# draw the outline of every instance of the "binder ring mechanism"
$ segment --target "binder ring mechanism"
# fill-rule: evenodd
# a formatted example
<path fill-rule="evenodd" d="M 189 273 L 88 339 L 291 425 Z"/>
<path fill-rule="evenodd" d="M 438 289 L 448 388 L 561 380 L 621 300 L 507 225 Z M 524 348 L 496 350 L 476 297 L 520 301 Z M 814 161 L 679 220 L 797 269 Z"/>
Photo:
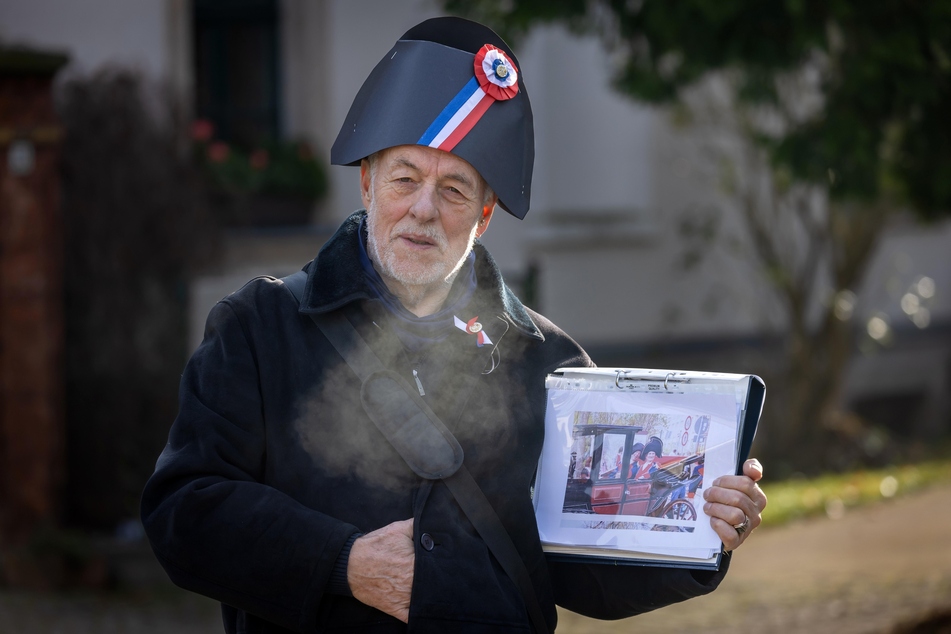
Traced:
<path fill-rule="evenodd" d="M 633 384 L 625 386 L 620 383 L 623 381 L 629 381 L 633 382 L 644 381 L 650 381 L 657 382 L 661 379 L 659 375 L 647 374 L 642 373 L 637 374 L 630 370 L 616 370 L 615 386 L 622 390 L 624 387 L 633 388 Z M 667 372 L 663 380 L 664 390 L 670 390 L 669 383 L 689 383 L 690 379 L 684 376 L 677 377 L 678 373 L 672 372 Z"/>

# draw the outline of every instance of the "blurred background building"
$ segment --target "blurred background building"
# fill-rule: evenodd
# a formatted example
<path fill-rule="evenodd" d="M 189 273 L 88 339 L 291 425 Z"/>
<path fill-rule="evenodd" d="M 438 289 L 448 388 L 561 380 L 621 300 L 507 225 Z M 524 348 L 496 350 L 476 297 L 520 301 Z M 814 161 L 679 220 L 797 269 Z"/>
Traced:
<path fill-rule="evenodd" d="M 558 26 L 535 29 L 516 48 L 535 111 L 536 161 L 531 214 L 521 223 L 500 211 L 485 239 L 510 284 L 526 301 L 573 335 L 600 365 L 668 367 L 762 373 L 767 376 L 781 363 L 786 314 L 762 271 L 747 254 L 752 250 L 734 198 L 726 193 L 706 136 L 677 125 L 670 112 L 637 104 L 611 90 L 611 58 L 594 37 L 579 37 Z M 328 177 L 327 193 L 309 203 L 301 221 L 259 219 L 226 229 L 214 257 L 186 279 L 188 352 L 200 341 L 204 318 L 213 303 L 257 274 L 286 275 L 309 261 L 341 220 L 360 206 L 357 169 L 329 166 L 329 148 L 360 84 L 401 33 L 423 19 L 444 13 L 436 0 L 9 0 L 0 4 L 0 45 L 62 52 L 71 61 L 57 76 L 58 85 L 111 68 L 131 70 L 143 79 L 155 104 L 172 98 L 182 105 L 185 119 L 212 123 L 211 131 L 191 127 L 193 138 L 234 150 L 263 138 L 306 142 Z M 860 284 L 846 293 L 829 286 L 827 297 L 857 334 L 840 399 L 853 411 L 884 430 L 882 438 L 914 432 L 929 438 L 948 434 L 951 419 L 951 222 L 923 225 L 902 214 L 891 217 Z M 105 509 L 77 513 L 98 525 L 116 524 L 136 511 L 132 496 Z M 148 434 L 135 455 L 157 456 L 166 428 Z M 131 492 L 150 467 L 139 458 L 128 485 Z M 94 451 L 85 444 L 73 444 L 75 451 Z"/>

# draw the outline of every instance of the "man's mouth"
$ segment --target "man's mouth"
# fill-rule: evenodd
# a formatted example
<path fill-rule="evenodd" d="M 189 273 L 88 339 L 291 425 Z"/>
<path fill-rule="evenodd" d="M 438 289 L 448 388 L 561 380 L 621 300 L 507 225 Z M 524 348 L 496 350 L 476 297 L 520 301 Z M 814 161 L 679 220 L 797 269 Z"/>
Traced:
<path fill-rule="evenodd" d="M 434 239 L 425 235 L 415 234 L 401 234 L 397 237 L 413 245 L 427 247 L 438 246 L 438 242 Z"/>

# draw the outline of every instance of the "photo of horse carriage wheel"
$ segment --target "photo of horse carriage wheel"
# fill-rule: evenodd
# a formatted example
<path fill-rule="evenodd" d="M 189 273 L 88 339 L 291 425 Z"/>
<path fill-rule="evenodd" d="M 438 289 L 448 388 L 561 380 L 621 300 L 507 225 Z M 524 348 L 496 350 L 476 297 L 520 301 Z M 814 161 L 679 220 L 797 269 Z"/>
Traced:
<path fill-rule="evenodd" d="M 698 516 L 692 499 L 702 483 L 704 455 L 696 453 L 686 456 L 674 455 L 664 456 L 662 440 L 656 436 L 644 437 L 641 433 L 644 428 L 634 425 L 576 425 L 573 431 L 574 436 L 586 450 L 580 458 L 573 452 L 569 466 L 563 512 L 614 515 L 629 515 L 692 521 Z"/>

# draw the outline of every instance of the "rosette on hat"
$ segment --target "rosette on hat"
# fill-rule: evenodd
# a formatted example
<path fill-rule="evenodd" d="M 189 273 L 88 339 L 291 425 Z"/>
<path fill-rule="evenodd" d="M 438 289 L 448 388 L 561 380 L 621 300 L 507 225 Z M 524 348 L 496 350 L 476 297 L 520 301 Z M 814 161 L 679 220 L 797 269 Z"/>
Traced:
<path fill-rule="evenodd" d="M 490 44 L 485 44 L 475 56 L 475 71 L 476 77 L 483 91 L 494 99 L 502 101 L 514 97 L 518 92 L 518 71 L 514 64 L 506 56 L 504 52 Z"/>

